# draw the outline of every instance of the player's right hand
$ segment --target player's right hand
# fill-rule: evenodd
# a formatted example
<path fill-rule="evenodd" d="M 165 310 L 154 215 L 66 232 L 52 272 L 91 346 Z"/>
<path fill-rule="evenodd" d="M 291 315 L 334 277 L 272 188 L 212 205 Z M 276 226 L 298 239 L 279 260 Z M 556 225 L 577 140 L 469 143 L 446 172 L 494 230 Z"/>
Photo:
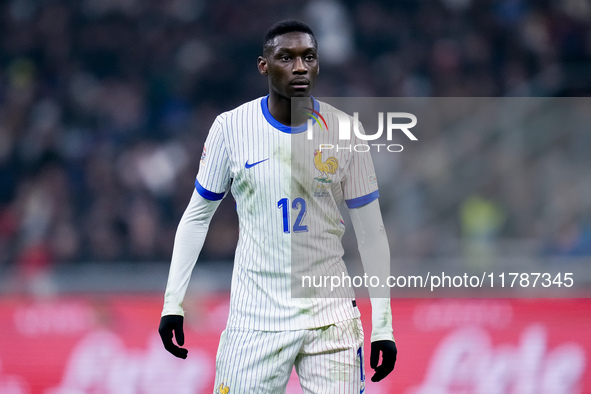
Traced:
<path fill-rule="evenodd" d="M 188 350 L 178 346 L 173 343 L 173 332 L 177 342 L 180 346 L 184 345 L 183 316 L 177 315 L 167 315 L 161 317 L 160 325 L 158 330 L 163 343 L 166 350 L 178 358 L 187 359 Z"/>

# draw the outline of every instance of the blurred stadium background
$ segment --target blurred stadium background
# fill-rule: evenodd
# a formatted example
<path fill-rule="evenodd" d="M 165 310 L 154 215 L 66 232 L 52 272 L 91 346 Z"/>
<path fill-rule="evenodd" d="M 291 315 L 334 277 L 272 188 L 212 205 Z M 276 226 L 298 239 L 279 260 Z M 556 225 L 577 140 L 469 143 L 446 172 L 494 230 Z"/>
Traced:
<path fill-rule="evenodd" d="M 326 0 L 302 2 L 275 0 L 206 2 L 201 0 L 7 0 L 0 2 L 0 333 L 0 394 L 51 393 L 211 393 L 216 345 L 225 323 L 232 257 L 238 234 L 233 198 L 227 198 L 215 215 L 187 299 L 189 359 L 184 363 L 173 359 L 159 345 L 156 331 L 176 226 L 190 196 L 205 136 L 216 115 L 267 92 L 266 82 L 255 69 L 265 30 L 278 20 L 294 16 L 312 24 L 320 43 L 322 71 L 314 94 L 319 97 L 481 97 L 534 97 L 523 111 L 516 110 L 504 128 L 489 114 L 471 116 L 471 123 L 457 121 L 444 129 L 427 129 L 417 144 L 395 157 L 374 156 L 395 273 L 434 269 L 445 271 L 506 267 L 522 272 L 575 272 L 578 299 L 405 299 L 392 301 L 396 333 L 401 355 L 395 374 L 370 392 L 423 393 L 591 393 L 590 287 L 591 283 L 591 110 L 591 3 L 587 0 L 483 0 L 395 1 Z M 563 121 L 543 114 L 566 104 Z M 354 236 L 347 234 L 347 253 L 356 261 Z M 366 332 L 370 331 L 367 301 L 361 301 Z M 287 392 L 299 392 L 294 381 Z"/>

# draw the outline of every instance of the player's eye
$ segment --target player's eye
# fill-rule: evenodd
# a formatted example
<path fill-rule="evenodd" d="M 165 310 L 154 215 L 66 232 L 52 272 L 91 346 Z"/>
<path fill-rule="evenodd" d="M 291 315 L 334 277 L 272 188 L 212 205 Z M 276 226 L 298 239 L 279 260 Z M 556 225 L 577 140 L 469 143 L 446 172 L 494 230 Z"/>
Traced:
<path fill-rule="evenodd" d="M 307 55 L 305 58 L 305 60 L 311 62 L 309 61 L 313 61 L 317 58 L 313 55 Z"/>
<path fill-rule="evenodd" d="M 291 59 L 290 57 L 286 55 L 282 55 L 280 58 L 280 60 L 286 62 L 286 61 L 290 61 Z"/>

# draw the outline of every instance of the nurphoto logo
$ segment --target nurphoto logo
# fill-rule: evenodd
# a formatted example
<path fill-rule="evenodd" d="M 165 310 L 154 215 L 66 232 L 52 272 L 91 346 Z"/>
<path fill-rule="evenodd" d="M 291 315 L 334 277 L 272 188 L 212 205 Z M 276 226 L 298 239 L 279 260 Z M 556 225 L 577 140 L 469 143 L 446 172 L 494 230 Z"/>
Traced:
<path fill-rule="evenodd" d="M 353 124 L 351 126 L 351 117 L 342 111 L 326 111 L 325 114 L 335 115 L 338 120 L 338 127 L 339 141 L 343 141 L 343 144 L 319 144 L 319 152 L 330 150 L 345 150 L 359 152 L 367 152 L 374 148 L 379 152 L 381 149 L 391 152 L 401 152 L 404 147 L 400 144 L 370 143 L 365 143 L 350 145 L 345 142 L 350 141 L 352 136 L 351 129 L 359 140 L 366 141 L 374 141 L 382 137 L 385 128 L 387 141 L 391 142 L 395 131 L 401 131 L 409 139 L 413 141 L 418 141 L 417 137 L 409 130 L 417 124 L 417 117 L 411 113 L 403 112 L 378 112 L 378 130 L 373 134 L 365 134 L 360 130 L 359 113 L 354 111 L 352 119 Z M 308 119 L 307 128 L 307 140 L 313 140 L 314 136 L 313 125 L 315 119 L 323 131 L 322 123 L 328 130 L 328 126 L 324 116 L 313 110 L 312 119 Z M 411 121 L 404 123 L 398 123 L 398 119 L 405 119 Z"/>

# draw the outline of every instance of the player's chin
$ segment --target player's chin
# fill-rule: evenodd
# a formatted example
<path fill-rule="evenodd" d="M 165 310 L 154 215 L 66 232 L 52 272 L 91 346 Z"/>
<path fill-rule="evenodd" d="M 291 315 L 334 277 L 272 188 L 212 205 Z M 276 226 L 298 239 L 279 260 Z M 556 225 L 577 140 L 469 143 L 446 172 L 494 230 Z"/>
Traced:
<path fill-rule="evenodd" d="M 312 89 L 307 88 L 305 89 L 292 89 L 291 96 L 292 97 L 306 97 L 310 96 L 310 90 Z"/>

